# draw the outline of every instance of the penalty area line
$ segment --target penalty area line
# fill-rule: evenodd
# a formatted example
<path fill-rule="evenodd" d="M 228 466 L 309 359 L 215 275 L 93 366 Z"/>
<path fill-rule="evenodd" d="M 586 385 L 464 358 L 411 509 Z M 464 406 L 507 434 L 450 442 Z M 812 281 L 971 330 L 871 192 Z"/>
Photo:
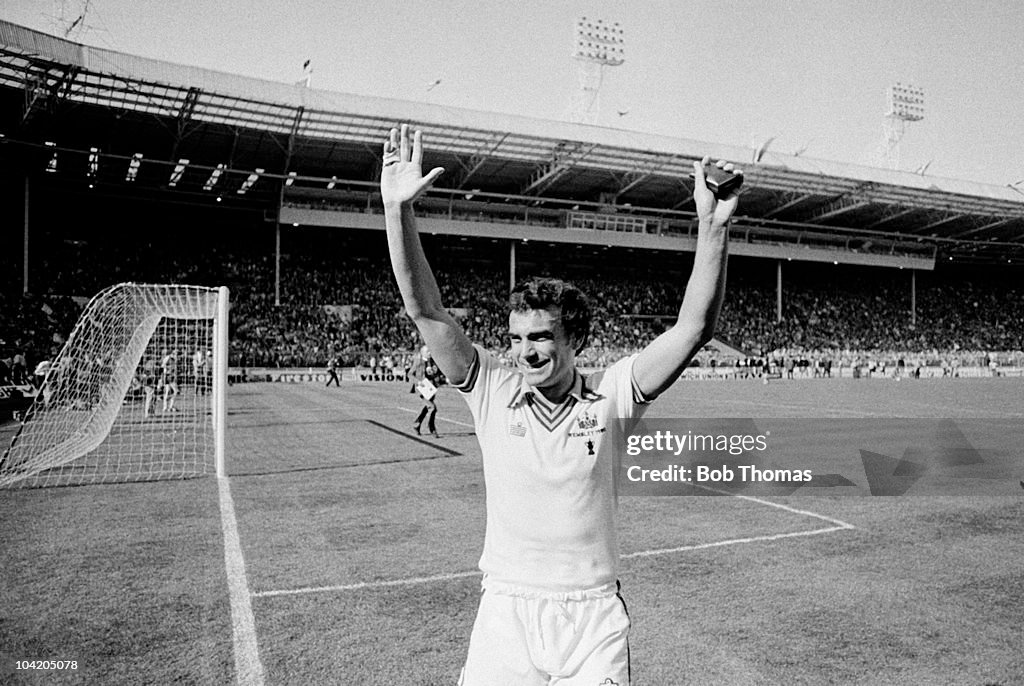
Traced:
<path fill-rule="evenodd" d="M 855 526 L 841 520 L 823 515 L 807 510 L 803 510 L 760 498 L 719 489 L 697 484 L 692 485 L 696 487 L 711 492 L 731 496 L 763 505 L 781 509 L 791 513 L 818 519 L 834 524 L 836 529 L 855 529 Z"/>
<path fill-rule="evenodd" d="M 258 598 L 326 592 L 336 592 L 369 589 L 396 587 L 448 581 L 477 576 L 482 576 L 482 572 L 477 570 L 422 577 L 416 577 L 384 581 L 362 582 L 350 584 L 292 589 L 261 591 L 252 593 L 252 596 Z"/>
<path fill-rule="evenodd" d="M 813 536 L 852 529 L 854 527 L 842 526 L 834 526 L 826 528 L 749 537 L 676 547 L 634 552 L 621 555 L 621 559 L 631 559 L 661 555 L 735 545 L 774 541 L 789 538 Z"/>
<path fill-rule="evenodd" d="M 483 576 L 481 571 L 477 570 L 429 576 L 380 581 L 362 582 L 338 585 L 261 591 L 251 593 L 253 598 L 264 598 L 335 592 L 339 592 L 409 586 L 449 581 L 466 578 Z M 622 554 L 621 559 L 632 559 L 672 554 L 727 546 L 767 542 L 791 538 L 812 536 L 853 529 L 853 526 L 834 526 L 825 528 L 733 539 L 668 548 L 654 549 Z"/>

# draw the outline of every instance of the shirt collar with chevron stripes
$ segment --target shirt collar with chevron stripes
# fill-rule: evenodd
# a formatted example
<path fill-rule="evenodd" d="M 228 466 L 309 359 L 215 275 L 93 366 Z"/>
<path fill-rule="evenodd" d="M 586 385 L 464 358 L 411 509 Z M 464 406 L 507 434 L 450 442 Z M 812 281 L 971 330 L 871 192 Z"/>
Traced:
<path fill-rule="evenodd" d="M 574 383 L 567 396 L 561 403 L 553 404 L 545 398 L 541 392 L 520 378 L 520 384 L 513 394 L 512 399 L 508 405 L 511 409 L 521 405 L 531 399 L 542 404 L 548 408 L 553 408 L 558 405 L 562 405 L 571 402 L 593 402 L 604 397 L 589 387 L 586 379 L 578 370 L 574 370 Z"/>

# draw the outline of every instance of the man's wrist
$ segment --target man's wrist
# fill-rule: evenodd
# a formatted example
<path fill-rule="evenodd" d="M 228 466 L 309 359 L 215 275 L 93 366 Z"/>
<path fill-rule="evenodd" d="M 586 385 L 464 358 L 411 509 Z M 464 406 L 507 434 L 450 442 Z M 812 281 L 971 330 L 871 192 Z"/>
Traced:
<path fill-rule="evenodd" d="M 710 218 L 699 218 L 698 225 L 698 231 L 716 231 L 727 230 L 731 223 L 731 218 L 721 222 L 715 221 Z"/>
<path fill-rule="evenodd" d="M 414 216 L 413 201 L 405 202 L 384 202 L 384 212 L 385 216 L 389 216 L 399 220 L 406 218 L 411 218 Z"/>

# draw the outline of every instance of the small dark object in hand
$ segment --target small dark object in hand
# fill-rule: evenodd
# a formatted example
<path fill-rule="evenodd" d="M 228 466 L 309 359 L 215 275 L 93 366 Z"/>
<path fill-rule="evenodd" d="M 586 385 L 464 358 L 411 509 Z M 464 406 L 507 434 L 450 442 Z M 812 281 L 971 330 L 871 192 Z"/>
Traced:
<path fill-rule="evenodd" d="M 706 186 L 718 197 L 725 197 L 732 191 L 737 189 L 742 185 L 743 179 L 743 175 L 728 171 L 712 165 L 705 165 L 704 167 Z M 695 174 L 691 173 L 689 178 L 695 178 Z"/>

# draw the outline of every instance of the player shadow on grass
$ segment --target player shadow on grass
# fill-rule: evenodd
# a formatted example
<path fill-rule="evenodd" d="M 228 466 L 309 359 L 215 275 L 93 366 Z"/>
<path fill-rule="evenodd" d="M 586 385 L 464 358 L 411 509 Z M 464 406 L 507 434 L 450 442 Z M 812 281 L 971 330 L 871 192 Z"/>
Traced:
<path fill-rule="evenodd" d="M 442 454 L 387 460 L 367 461 L 327 465 L 307 466 L 270 470 L 247 472 L 230 472 L 229 476 L 233 478 L 271 476 L 275 475 L 336 470 L 363 467 L 374 467 L 384 465 L 431 461 L 456 457 L 463 457 L 462 453 L 449 451 Z"/>
<path fill-rule="evenodd" d="M 442 440 L 446 438 L 465 437 L 475 437 L 476 433 L 473 431 L 452 431 L 448 432 L 440 431 L 437 433 L 439 434 L 438 438 Z M 423 434 L 423 437 L 430 440 L 431 436 L 428 434 Z"/>

